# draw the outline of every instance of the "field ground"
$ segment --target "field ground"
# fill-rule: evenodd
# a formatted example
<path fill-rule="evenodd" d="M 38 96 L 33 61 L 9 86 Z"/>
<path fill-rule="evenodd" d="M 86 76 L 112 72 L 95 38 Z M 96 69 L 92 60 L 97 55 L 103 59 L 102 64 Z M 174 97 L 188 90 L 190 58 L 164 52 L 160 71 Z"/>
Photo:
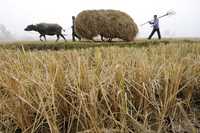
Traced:
<path fill-rule="evenodd" d="M 21 49 L 23 45 L 23 49 L 28 50 L 63 50 L 78 49 L 82 49 L 98 47 L 110 47 L 114 46 L 121 47 L 142 47 L 156 45 L 160 44 L 179 43 L 199 43 L 200 41 L 200 39 L 194 38 L 196 39 L 163 39 L 162 41 L 156 40 L 151 40 L 151 41 L 143 39 L 136 40 L 135 42 L 99 42 L 101 41 L 94 42 L 90 41 L 86 41 L 78 42 L 80 41 L 74 42 L 69 41 L 65 42 L 61 41 L 60 42 L 50 41 L 45 42 L 37 41 L 22 41 L 6 43 L 0 43 L 0 48 L 7 49 L 14 49 L 12 50 Z"/>
<path fill-rule="evenodd" d="M 78 132 L 83 133 L 200 133 L 200 40 L 196 39 L 165 39 L 161 41 L 155 40 L 150 41 L 146 40 L 138 40 L 129 43 L 123 42 L 102 43 L 98 42 L 20 42 L 4 43 L 0 44 L 0 132 L 7 133 L 74 133 Z"/>

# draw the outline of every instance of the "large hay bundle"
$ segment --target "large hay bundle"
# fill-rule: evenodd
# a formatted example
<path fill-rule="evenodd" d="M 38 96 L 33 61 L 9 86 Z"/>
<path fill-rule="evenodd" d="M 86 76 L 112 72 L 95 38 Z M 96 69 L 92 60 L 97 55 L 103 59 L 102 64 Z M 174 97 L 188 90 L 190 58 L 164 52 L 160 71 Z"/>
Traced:
<path fill-rule="evenodd" d="M 78 34 L 83 38 L 89 39 L 92 40 L 94 36 L 95 37 L 99 35 L 104 37 L 107 38 L 111 39 L 115 38 L 119 38 L 126 41 L 132 41 L 136 36 L 138 32 L 138 28 L 136 24 L 131 17 L 127 14 L 123 12 L 115 10 L 85 10 L 87 11 L 83 11 L 77 15 L 75 22 L 75 29 L 77 33 Z"/>

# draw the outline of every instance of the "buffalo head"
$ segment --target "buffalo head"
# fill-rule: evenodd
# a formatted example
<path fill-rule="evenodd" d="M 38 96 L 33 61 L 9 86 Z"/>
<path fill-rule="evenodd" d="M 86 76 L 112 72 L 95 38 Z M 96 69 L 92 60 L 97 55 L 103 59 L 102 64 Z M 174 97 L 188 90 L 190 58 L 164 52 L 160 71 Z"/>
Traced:
<path fill-rule="evenodd" d="M 36 31 L 37 30 L 37 26 L 35 25 L 29 25 L 23 30 L 28 31 Z"/>

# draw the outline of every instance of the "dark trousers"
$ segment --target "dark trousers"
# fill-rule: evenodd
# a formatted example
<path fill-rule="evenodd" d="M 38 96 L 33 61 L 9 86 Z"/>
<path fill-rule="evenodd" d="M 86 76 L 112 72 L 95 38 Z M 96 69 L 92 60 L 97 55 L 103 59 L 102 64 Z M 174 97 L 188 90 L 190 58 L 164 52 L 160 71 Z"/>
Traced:
<path fill-rule="evenodd" d="M 76 42 L 75 37 L 79 39 L 80 42 L 81 38 L 82 37 L 79 37 L 76 33 L 72 33 L 72 39 L 74 42 L 75 40 Z"/>
<path fill-rule="evenodd" d="M 157 32 L 159 40 L 160 38 L 161 40 L 161 36 L 160 31 L 159 29 L 153 29 L 153 30 L 149 36 L 148 39 L 151 39 L 155 32 Z"/>

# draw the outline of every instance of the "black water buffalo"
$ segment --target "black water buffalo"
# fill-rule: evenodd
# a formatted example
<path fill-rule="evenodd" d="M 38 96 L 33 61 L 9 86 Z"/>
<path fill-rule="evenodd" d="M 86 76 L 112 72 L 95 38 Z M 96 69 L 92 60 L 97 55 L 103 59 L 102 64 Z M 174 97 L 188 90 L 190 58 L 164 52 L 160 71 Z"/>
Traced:
<path fill-rule="evenodd" d="M 62 33 L 63 28 L 59 25 L 57 24 L 41 23 L 34 25 L 29 25 L 23 30 L 28 31 L 35 31 L 40 33 L 40 37 L 39 35 L 41 41 L 44 41 L 41 39 L 43 36 L 46 42 L 46 36 L 44 35 L 57 35 L 57 40 L 55 41 L 58 41 L 60 37 L 60 36 L 65 40 L 66 40 L 63 34 Z"/>

